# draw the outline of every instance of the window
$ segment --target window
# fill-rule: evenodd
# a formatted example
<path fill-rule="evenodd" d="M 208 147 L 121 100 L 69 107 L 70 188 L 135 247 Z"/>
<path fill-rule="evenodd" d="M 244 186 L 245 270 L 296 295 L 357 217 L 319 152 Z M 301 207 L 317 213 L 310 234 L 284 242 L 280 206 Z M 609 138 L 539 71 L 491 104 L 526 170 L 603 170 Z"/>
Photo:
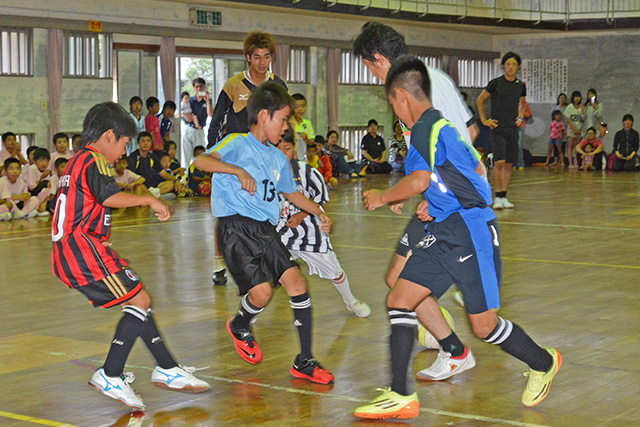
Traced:
<path fill-rule="evenodd" d="M 111 35 L 107 34 L 91 33 L 73 33 L 65 32 L 64 63 L 64 77 L 112 78 L 112 40 Z"/>
<path fill-rule="evenodd" d="M 33 76 L 33 67 L 32 54 L 33 50 L 32 39 L 32 29 L 7 28 L 0 28 L 0 75 Z"/>
<path fill-rule="evenodd" d="M 21 150 L 21 152 L 25 158 L 26 160 L 27 156 L 27 151 L 28 147 L 35 145 L 35 134 L 31 133 L 29 134 L 16 134 L 16 141 L 20 144 Z"/>
<path fill-rule="evenodd" d="M 362 139 L 368 132 L 368 127 L 364 126 L 359 127 L 340 127 L 339 132 L 340 136 L 339 141 L 339 145 L 347 149 L 353 153 L 357 161 L 361 161 L 361 150 L 360 146 Z M 384 138 L 383 126 L 379 126 L 378 130 L 378 134 Z"/>
<path fill-rule="evenodd" d="M 494 63 L 493 59 L 462 58 L 458 60 L 458 66 L 459 86 L 464 87 L 469 87 L 484 88 L 496 75 Z"/>
<path fill-rule="evenodd" d="M 418 55 L 419 58 L 429 67 L 433 68 L 442 69 L 442 57 L 440 56 L 432 56 Z"/>
<path fill-rule="evenodd" d="M 308 83 L 307 62 L 308 64 L 308 49 L 304 47 L 291 46 L 290 50 L 288 66 L 286 78 L 286 83 Z"/>
<path fill-rule="evenodd" d="M 356 56 L 350 50 L 342 50 L 341 57 L 342 61 L 341 72 L 339 82 L 341 84 L 353 84 L 376 85 L 383 85 L 382 81 L 375 77 L 367 67 L 363 63 L 361 58 Z"/>

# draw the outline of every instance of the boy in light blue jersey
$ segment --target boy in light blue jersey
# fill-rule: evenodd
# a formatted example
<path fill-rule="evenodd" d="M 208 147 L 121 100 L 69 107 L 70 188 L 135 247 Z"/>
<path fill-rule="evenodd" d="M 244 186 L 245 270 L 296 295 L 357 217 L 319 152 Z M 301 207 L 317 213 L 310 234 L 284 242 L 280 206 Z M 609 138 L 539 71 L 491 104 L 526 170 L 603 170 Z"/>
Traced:
<path fill-rule="evenodd" d="M 405 163 L 406 177 L 387 190 L 370 190 L 363 193 L 365 206 L 371 211 L 386 204 L 397 203 L 423 192 L 428 203 L 427 232 L 424 247 L 414 251 L 387 298 L 387 304 L 391 326 L 390 346 L 392 379 L 391 385 L 377 399 L 355 410 L 355 415 L 362 418 L 411 418 L 419 415 L 418 393 L 408 394 L 407 371 L 413 347 L 416 307 L 432 294 L 438 299 L 455 282 L 463 295 L 474 334 L 527 364 L 529 379 L 522 396 L 524 406 L 536 406 L 547 396 L 551 383 L 562 363 L 562 357 L 556 349 L 539 347 L 517 324 L 497 316 L 496 311 L 500 306 L 499 290 L 502 272 L 501 251 L 496 215 L 490 207 L 491 191 L 484 168 L 475 149 L 460 137 L 453 126 L 431 105 L 429 77 L 425 65 L 419 58 L 407 56 L 396 60 L 389 71 L 385 85 L 388 99 L 398 117 L 412 129 L 411 144 Z M 434 366 L 420 373 L 427 379 L 439 380 L 453 370 L 462 370 L 470 352 L 454 333 L 440 341 L 442 348 L 449 348 L 460 356 L 441 351 Z"/>
<path fill-rule="evenodd" d="M 322 384 L 332 383 L 334 378 L 312 355 L 312 326 L 311 305 L 306 283 L 287 248 L 283 245 L 275 228 L 279 218 L 279 204 L 278 193 L 282 193 L 289 201 L 320 220 L 322 229 L 328 233 L 330 229 L 330 220 L 317 205 L 298 192 L 287 158 L 270 141 L 277 143 L 288 127 L 288 120 L 295 107 L 294 101 L 283 86 L 268 81 L 255 89 L 246 107 L 250 129 L 248 134 L 231 134 L 195 160 L 195 166 L 205 171 L 214 173 L 212 181 L 212 213 L 218 220 L 217 238 L 229 271 L 243 296 L 238 314 L 227 322 L 227 329 L 241 358 L 251 364 L 257 364 L 262 358 L 262 353 L 252 335 L 251 324 L 272 298 L 272 284 L 282 284 L 290 297 L 301 349 L 290 371 L 293 376 Z"/>

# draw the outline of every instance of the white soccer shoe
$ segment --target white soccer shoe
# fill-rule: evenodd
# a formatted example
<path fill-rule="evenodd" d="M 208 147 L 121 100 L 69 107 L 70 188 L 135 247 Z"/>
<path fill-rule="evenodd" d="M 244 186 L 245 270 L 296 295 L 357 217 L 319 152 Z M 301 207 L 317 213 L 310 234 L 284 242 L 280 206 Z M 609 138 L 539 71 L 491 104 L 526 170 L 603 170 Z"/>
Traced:
<path fill-rule="evenodd" d="M 505 209 L 512 209 L 514 208 L 514 204 L 512 203 L 505 197 L 506 198 L 502 198 L 502 207 Z"/>
<path fill-rule="evenodd" d="M 97 391 L 111 398 L 119 401 L 125 405 L 137 410 L 144 410 L 145 406 L 140 397 L 136 394 L 130 385 L 135 379 L 134 373 L 126 372 L 120 377 L 107 377 L 102 367 L 94 373 L 88 384 Z"/>
<path fill-rule="evenodd" d="M 164 369 L 158 366 L 156 366 L 152 373 L 152 377 L 151 380 L 153 385 L 160 388 L 188 393 L 200 393 L 210 390 L 211 386 L 206 382 L 197 378 L 192 374 L 196 369 L 192 367 L 186 367 L 178 366 L 168 369 Z"/>
<path fill-rule="evenodd" d="M 500 210 L 504 208 L 503 202 L 503 198 L 499 197 L 495 197 L 492 207 L 495 210 Z"/>
<path fill-rule="evenodd" d="M 363 318 L 370 316 L 371 311 L 370 307 L 364 302 L 360 300 L 356 299 L 353 304 L 347 304 L 347 309 L 352 312 L 358 317 Z"/>
<path fill-rule="evenodd" d="M 416 375 L 418 380 L 435 381 L 441 381 L 462 372 L 473 368 L 476 364 L 475 359 L 471 351 L 466 347 L 462 358 L 457 359 L 452 358 L 450 353 L 440 350 L 436 360 L 431 367 L 430 367 L 418 372 Z"/>

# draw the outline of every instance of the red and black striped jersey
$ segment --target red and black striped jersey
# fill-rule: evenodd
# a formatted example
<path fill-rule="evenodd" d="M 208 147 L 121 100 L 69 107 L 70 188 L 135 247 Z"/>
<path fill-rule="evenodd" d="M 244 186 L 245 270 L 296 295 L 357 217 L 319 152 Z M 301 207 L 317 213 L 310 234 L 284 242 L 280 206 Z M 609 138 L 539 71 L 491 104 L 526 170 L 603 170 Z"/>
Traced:
<path fill-rule="evenodd" d="M 127 263 L 112 250 L 102 244 L 109 237 L 111 210 L 103 205 L 104 201 L 120 191 L 104 156 L 91 147 L 84 147 L 68 163 L 60 180 L 56 198 L 55 210 L 52 221 L 52 273 L 66 285 L 73 288 L 86 285 L 103 279 L 107 276 L 121 270 Z"/>

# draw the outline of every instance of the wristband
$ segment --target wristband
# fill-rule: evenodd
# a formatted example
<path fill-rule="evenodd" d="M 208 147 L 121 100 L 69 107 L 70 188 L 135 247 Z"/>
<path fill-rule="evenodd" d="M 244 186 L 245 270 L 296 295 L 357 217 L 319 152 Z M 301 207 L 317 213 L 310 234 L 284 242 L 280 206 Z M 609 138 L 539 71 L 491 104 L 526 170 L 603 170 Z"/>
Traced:
<path fill-rule="evenodd" d="M 520 120 L 520 121 L 524 121 L 523 117 L 518 117 L 516 118 Z"/>

